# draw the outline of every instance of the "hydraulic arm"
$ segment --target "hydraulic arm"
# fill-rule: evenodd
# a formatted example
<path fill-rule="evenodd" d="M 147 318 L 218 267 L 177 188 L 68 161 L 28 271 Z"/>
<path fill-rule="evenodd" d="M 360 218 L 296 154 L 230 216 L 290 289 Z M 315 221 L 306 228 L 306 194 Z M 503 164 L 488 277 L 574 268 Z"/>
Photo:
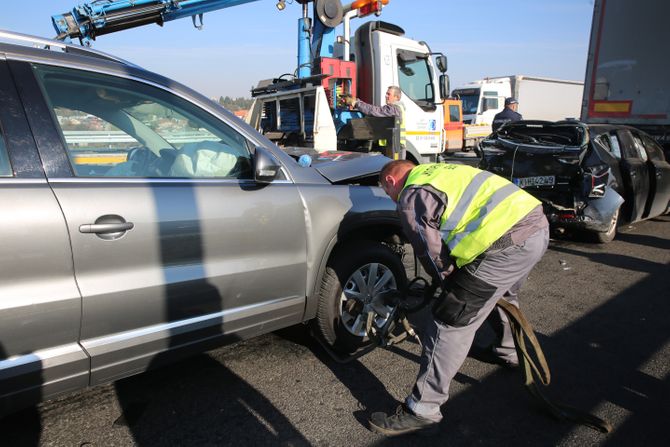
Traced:
<path fill-rule="evenodd" d="M 97 36 L 154 23 L 161 25 L 165 22 L 191 16 L 196 27 L 196 17 L 200 18 L 200 25 L 204 13 L 252 2 L 259 0 L 95 0 L 76 7 L 67 13 L 52 16 L 52 22 L 58 34 L 57 39 L 62 40 L 68 38 L 79 38 L 83 44 L 87 44 Z"/>

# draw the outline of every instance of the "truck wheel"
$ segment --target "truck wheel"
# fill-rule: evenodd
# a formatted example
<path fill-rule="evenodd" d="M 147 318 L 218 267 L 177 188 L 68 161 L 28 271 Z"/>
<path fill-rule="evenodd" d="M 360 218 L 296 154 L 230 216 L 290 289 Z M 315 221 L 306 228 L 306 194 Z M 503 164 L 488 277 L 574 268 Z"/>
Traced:
<path fill-rule="evenodd" d="M 604 232 L 599 232 L 595 233 L 596 239 L 598 243 L 606 243 L 611 242 L 614 238 L 616 234 L 620 211 L 619 207 L 614 214 L 610 223 L 608 230 Z"/>
<path fill-rule="evenodd" d="M 381 293 L 392 289 L 401 289 L 406 283 L 406 273 L 400 257 L 387 246 L 375 241 L 361 241 L 340 248 L 327 267 L 320 288 L 316 322 L 317 328 L 323 338 L 337 353 L 346 354 L 353 352 L 367 344 L 369 340 L 366 333 L 366 325 L 369 312 L 373 312 L 376 324 L 381 327 L 389 317 L 392 307 L 386 305 L 381 297 Z"/>

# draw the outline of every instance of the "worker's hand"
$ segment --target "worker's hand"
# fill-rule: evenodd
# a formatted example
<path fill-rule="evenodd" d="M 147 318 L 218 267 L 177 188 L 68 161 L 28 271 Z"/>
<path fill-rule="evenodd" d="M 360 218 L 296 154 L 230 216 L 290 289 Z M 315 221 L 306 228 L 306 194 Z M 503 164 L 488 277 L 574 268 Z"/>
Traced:
<path fill-rule="evenodd" d="M 347 95 L 342 97 L 342 102 L 347 106 L 351 108 L 355 107 L 356 101 L 357 103 L 357 99 L 350 95 Z"/>
<path fill-rule="evenodd" d="M 441 278 L 440 277 L 441 283 L 441 287 L 448 281 L 448 277 L 456 270 L 455 265 L 452 261 L 448 266 L 444 267 L 442 271 L 440 272 Z"/>

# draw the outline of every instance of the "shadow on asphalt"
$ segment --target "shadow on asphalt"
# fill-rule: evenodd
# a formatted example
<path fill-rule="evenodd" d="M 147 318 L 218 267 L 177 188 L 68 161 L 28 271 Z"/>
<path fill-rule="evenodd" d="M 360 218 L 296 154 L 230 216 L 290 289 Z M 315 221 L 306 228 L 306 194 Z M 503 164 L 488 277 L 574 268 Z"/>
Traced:
<path fill-rule="evenodd" d="M 393 408 L 397 403 L 393 397 L 387 392 L 384 384 L 366 367 L 359 360 L 354 360 L 348 363 L 339 363 L 332 359 L 320 345 L 310 335 L 308 330 L 304 325 L 300 325 L 275 332 L 278 336 L 294 343 L 302 345 L 309 349 L 317 359 L 323 363 L 333 374 L 350 392 L 359 403 L 359 408 L 353 414 L 357 421 L 366 428 L 370 412 L 383 408 Z"/>
<path fill-rule="evenodd" d="M 217 361 L 206 355 L 198 355 L 175 365 L 118 381 L 115 385 L 118 393 L 133 398 L 127 400 L 120 419 L 114 421 L 114 426 L 129 426 L 137 446 L 212 445 L 284 445 L 305 446 L 309 444 L 284 415 L 278 410 L 257 390 Z"/>
<path fill-rule="evenodd" d="M 630 233 L 620 233 L 616 236 L 616 240 L 618 240 L 637 245 L 642 245 L 657 248 L 661 248 L 666 250 L 670 250 L 670 240 L 650 235 L 646 235 Z"/>
<path fill-rule="evenodd" d="M 586 253 L 552 245 L 553 250 L 589 257 L 592 261 L 618 267 L 634 265 L 647 272 L 648 276 L 552 336 L 537 334 L 551 367 L 553 380 L 546 392 L 553 399 L 608 419 L 611 415 L 606 410 L 608 403 L 621 407 L 631 415 L 624 421 L 616 424 L 613 434 L 604 434 L 588 429 L 581 429 L 580 439 L 590 438 L 590 443 L 608 446 L 633 445 L 670 445 L 670 435 L 665 426 L 670 418 L 670 393 L 667 378 L 660 380 L 644 372 L 644 364 L 670 341 L 667 318 L 670 313 L 670 302 L 667 298 L 670 282 L 668 265 L 602 253 Z M 566 441 L 577 427 L 574 423 L 552 419 L 525 391 L 519 371 L 500 368 L 480 382 L 461 374 L 454 380 L 469 386 L 454 397 L 443 407 L 444 418 L 439 434 L 432 438 L 409 436 L 385 439 L 371 434 L 370 445 L 387 446 L 432 445 L 439 441 L 439 445 L 508 445 L 523 446 L 556 445 Z M 353 415 L 365 427 L 371 411 L 392 411 L 397 404 L 373 373 L 357 361 L 347 364 L 340 364 L 331 360 L 320 347 L 306 338 L 284 331 L 277 335 L 309 347 L 314 353 L 352 393 L 363 407 Z M 397 347 L 390 352 L 416 361 L 416 356 Z M 630 240 L 650 241 L 632 234 Z"/>
<path fill-rule="evenodd" d="M 550 364 L 553 381 L 547 392 L 553 399 L 594 413 L 607 419 L 609 415 L 602 408 L 608 403 L 622 407 L 630 416 L 615 427 L 615 431 L 609 435 L 587 430 L 582 437 L 589 436 L 592 444 L 607 446 L 640 445 L 658 446 L 670 445 L 670 435 L 666 428 L 670 415 L 670 389 L 667 378 L 660 380 L 644 372 L 644 364 L 670 342 L 667 318 L 670 312 L 668 264 L 647 263 L 649 276 L 550 337 L 537 334 Z M 444 419 L 439 439 L 440 445 L 508 445 L 523 446 L 556 445 L 569 439 L 576 426 L 570 422 L 552 420 L 526 395 L 516 373 L 501 369 L 480 383 L 455 396 L 443 407 Z M 373 445 L 386 446 L 428 445 L 422 438 L 408 436 L 395 439 L 383 439 Z M 582 254 L 593 257 L 594 262 L 612 261 L 598 254 Z"/>

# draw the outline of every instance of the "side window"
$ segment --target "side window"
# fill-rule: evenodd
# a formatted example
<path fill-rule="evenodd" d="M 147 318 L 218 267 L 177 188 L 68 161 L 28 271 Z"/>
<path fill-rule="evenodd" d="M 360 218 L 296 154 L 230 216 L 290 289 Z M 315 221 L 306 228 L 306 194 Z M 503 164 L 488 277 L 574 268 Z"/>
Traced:
<path fill-rule="evenodd" d="M 482 106 L 483 110 L 493 110 L 498 109 L 498 99 L 496 98 L 488 98 L 484 97 Z"/>
<path fill-rule="evenodd" d="M 632 134 L 632 138 L 634 145 L 635 152 L 637 157 L 645 161 L 648 161 L 648 157 L 645 149 L 640 138 L 637 134 Z"/>
<path fill-rule="evenodd" d="M 642 135 L 642 140 L 645 148 L 648 154 L 650 160 L 655 161 L 664 161 L 665 159 L 662 148 L 658 145 L 659 144 L 647 135 Z"/>
<path fill-rule="evenodd" d="M 66 143 L 69 158 L 77 176 L 99 176 L 104 175 L 114 167 L 127 161 L 128 155 L 132 149 L 142 147 L 141 143 L 130 135 L 100 117 L 74 109 L 63 107 L 52 107 Z"/>
<path fill-rule="evenodd" d="M 449 105 L 449 122 L 459 122 L 460 120 L 460 115 L 459 106 L 457 105 Z"/>
<path fill-rule="evenodd" d="M 13 177 L 13 171 L 9 159 L 5 143 L 4 138 L 0 130 L 0 177 Z"/>
<path fill-rule="evenodd" d="M 609 135 L 611 146 L 611 151 L 614 156 L 618 159 L 622 159 L 621 149 L 618 137 L 614 134 L 610 134 L 612 135 Z"/>
<path fill-rule="evenodd" d="M 70 161 L 77 176 L 87 177 L 208 178 L 251 178 L 251 157 L 247 140 L 233 129 L 193 104 L 166 91 L 131 80 L 77 70 L 33 65 L 42 88 L 63 136 Z"/>

